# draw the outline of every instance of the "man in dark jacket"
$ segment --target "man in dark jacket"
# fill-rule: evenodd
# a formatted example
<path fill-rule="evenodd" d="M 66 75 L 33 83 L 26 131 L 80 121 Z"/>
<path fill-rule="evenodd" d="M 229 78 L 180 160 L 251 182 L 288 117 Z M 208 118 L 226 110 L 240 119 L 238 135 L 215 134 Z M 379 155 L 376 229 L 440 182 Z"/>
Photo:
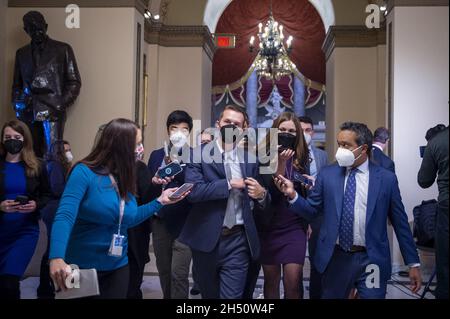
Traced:
<path fill-rule="evenodd" d="M 437 174 L 437 181 L 439 193 L 438 202 L 438 211 L 436 223 L 436 239 L 435 237 L 436 253 L 437 281 L 436 297 L 439 299 L 448 299 L 449 277 L 449 129 L 447 125 L 447 128 L 438 133 L 434 137 L 430 137 L 428 144 L 425 149 L 422 163 L 418 175 L 418 183 L 423 188 L 427 188 L 433 185 Z"/>
<path fill-rule="evenodd" d="M 393 161 L 384 153 L 385 148 L 390 138 L 390 134 L 389 130 L 383 127 L 380 127 L 375 130 L 374 135 L 374 139 L 372 147 L 372 161 L 384 168 L 389 170 L 395 174 L 395 165 Z"/>
<path fill-rule="evenodd" d="M 53 141 L 63 139 L 64 127 L 66 116 L 66 109 L 74 103 L 80 92 L 81 80 L 74 54 L 70 45 L 50 39 L 47 34 L 48 26 L 42 14 L 36 11 L 30 11 L 23 18 L 25 32 L 31 37 L 31 43 L 17 50 L 16 55 L 14 77 L 12 91 L 12 102 L 18 119 L 26 123 L 32 131 L 36 155 L 41 157 L 45 151 L 45 147 L 49 148 Z"/>
<path fill-rule="evenodd" d="M 156 214 L 152 217 L 153 245 L 157 267 L 164 299 L 188 299 L 189 295 L 189 273 L 191 261 L 191 251 L 189 247 L 178 240 L 188 214 L 191 208 L 190 203 L 186 199 L 178 203 L 163 208 Z M 169 184 L 163 184 L 163 180 L 159 177 L 157 173 L 160 168 L 164 167 L 172 162 L 177 161 L 183 166 L 189 160 L 191 149 L 188 143 L 188 139 L 193 127 L 193 121 L 191 116 L 186 112 L 181 110 L 177 110 L 168 115 L 166 124 L 167 130 L 170 141 L 167 147 L 155 150 L 151 153 L 148 165 L 152 178 L 152 197 L 157 198 L 165 187 L 170 188 L 177 188 L 184 184 L 185 180 L 185 169 L 170 180 Z"/>

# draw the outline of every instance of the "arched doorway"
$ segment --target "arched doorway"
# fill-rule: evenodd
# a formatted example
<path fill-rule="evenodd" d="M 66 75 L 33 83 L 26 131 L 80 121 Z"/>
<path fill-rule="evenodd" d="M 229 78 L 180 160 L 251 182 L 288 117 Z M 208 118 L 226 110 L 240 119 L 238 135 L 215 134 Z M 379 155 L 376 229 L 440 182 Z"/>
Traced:
<path fill-rule="evenodd" d="M 299 116 L 307 115 L 311 117 L 316 124 L 319 132 L 316 136 L 319 142 L 323 143 L 325 138 L 324 132 L 325 110 L 324 98 L 325 94 L 325 72 L 326 68 L 325 57 L 322 47 L 325 37 L 325 28 L 322 18 L 314 5 L 309 0 L 278 0 L 274 2 L 273 11 L 274 18 L 285 27 L 286 35 L 292 35 L 294 39 L 294 48 L 290 57 L 297 67 L 293 74 L 282 78 L 274 83 L 253 73 L 253 64 L 258 52 L 250 53 L 248 49 L 248 42 L 251 36 L 257 34 L 259 22 L 265 23 L 269 17 L 269 0 L 235 0 L 230 2 L 220 17 L 215 28 L 216 33 L 233 34 L 236 38 L 236 47 L 232 49 L 219 49 L 214 56 L 213 65 L 213 119 L 217 116 L 225 105 L 232 104 L 247 108 L 253 127 L 266 127 L 271 125 L 273 118 L 277 117 L 282 111 L 292 111 Z M 275 98 L 279 93 L 281 97 Z"/>
<path fill-rule="evenodd" d="M 212 33 L 214 33 L 216 29 L 217 24 L 221 16 L 225 10 L 228 6 L 233 0 L 208 0 L 205 8 L 204 17 L 204 25 L 207 25 Z M 314 6 L 320 15 L 324 25 L 325 31 L 327 32 L 329 27 L 335 24 L 335 17 L 334 8 L 331 0 L 309 0 Z"/>

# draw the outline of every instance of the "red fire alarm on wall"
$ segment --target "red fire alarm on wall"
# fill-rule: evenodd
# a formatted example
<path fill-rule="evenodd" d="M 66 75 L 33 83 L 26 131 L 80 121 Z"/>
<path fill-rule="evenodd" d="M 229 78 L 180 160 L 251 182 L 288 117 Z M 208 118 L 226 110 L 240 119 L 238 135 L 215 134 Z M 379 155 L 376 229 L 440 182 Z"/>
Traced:
<path fill-rule="evenodd" d="M 214 38 L 217 48 L 224 49 L 228 49 L 235 48 L 236 43 L 236 39 L 234 35 L 226 34 L 214 34 Z"/>

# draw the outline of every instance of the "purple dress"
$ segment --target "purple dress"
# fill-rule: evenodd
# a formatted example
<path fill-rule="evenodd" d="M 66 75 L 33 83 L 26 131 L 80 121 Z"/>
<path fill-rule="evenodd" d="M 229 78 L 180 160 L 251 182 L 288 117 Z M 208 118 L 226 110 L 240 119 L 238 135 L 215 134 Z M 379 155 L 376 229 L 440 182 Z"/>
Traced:
<path fill-rule="evenodd" d="M 288 208 L 288 201 L 282 194 L 280 200 L 274 203 L 275 213 L 269 226 L 260 231 L 261 251 L 260 262 L 264 265 L 276 265 L 293 263 L 303 265 L 305 260 L 307 239 L 306 236 L 306 222 Z M 291 163 L 287 163 L 290 173 L 295 169 Z M 285 176 L 290 179 L 292 175 L 288 172 Z"/>

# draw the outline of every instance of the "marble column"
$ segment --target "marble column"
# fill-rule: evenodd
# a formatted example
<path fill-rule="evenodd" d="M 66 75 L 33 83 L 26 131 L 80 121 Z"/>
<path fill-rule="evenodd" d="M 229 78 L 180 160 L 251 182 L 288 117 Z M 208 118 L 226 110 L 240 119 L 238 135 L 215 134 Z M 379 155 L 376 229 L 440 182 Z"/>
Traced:
<path fill-rule="evenodd" d="M 258 80 L 256 72 L 253 72 L 247 81 L 246 86 L 246 103 L 247 113 L 249 117 L 250 125 L 251 127 L 256 128 L 257 126 L 257 104 L 258 84 Z"/>
<path fill-rule="evenodd" d="M 294 113 L 298 116 L 305 116 L 305 86 L 304 84 L 298 77 L 294 76 Z"/>

